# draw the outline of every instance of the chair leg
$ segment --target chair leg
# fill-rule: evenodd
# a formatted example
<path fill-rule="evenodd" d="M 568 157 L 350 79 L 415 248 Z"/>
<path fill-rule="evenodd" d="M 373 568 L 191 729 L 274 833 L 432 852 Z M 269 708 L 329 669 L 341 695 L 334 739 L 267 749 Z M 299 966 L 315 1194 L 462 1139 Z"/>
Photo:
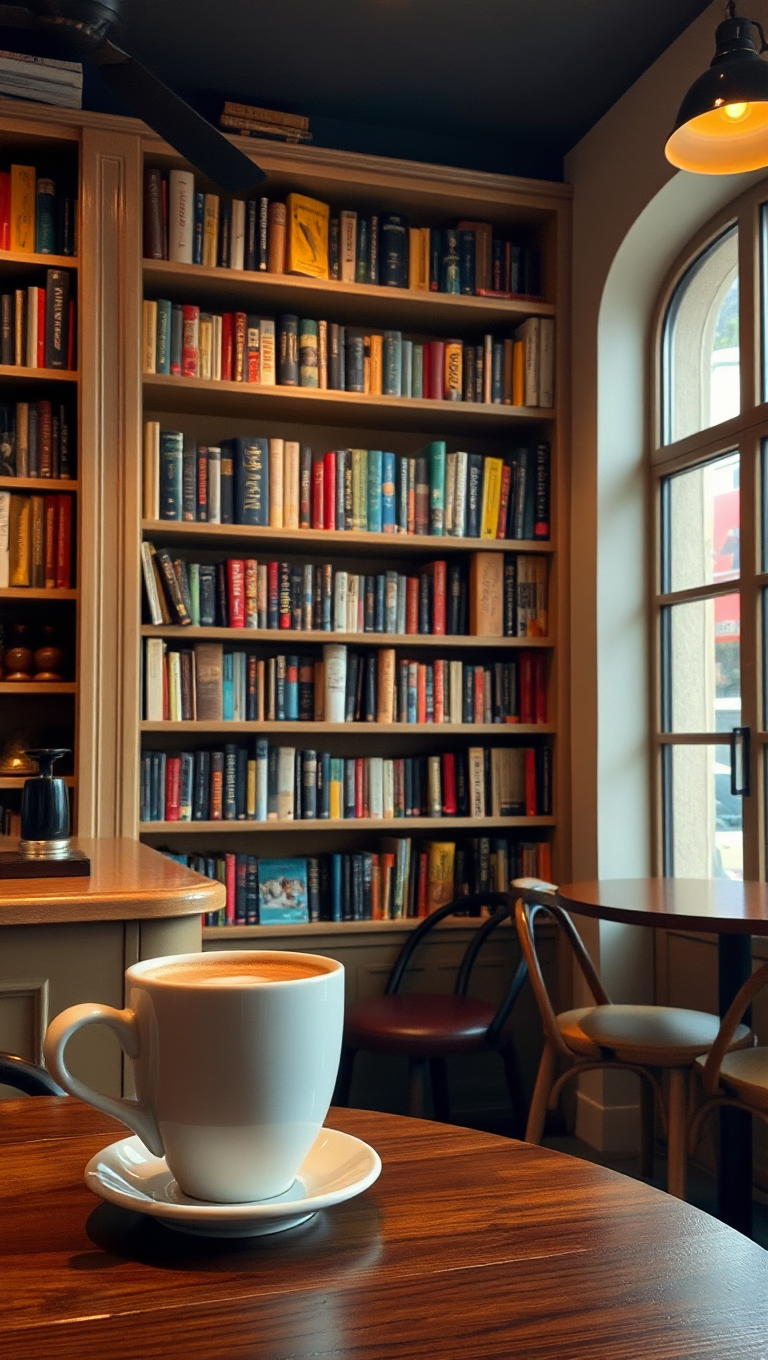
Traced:
<path fill-rule="evenodd" d="M 687 1164 L 687 1111 L 688 1073 L 686 1068 L 671 1068 L 669 1072 L 668 1131 L 668 1166 L 667 1185 L 668 1193 L 683 1200 L 686 1196 Z"/>
<path fill-rule="evenodd" d="M 450 1124 L 450 1102 L 446 1060 L 441 1057 L 432 1057 L 429 1063 L 435 1120 Z"/>
<path fill-rule="evenodd" d="M 539 1067 L 528 1116 L 525 1138 L 527 1142 L 539 1144 L 543 1134 L 549 1096 L 554 1078 L 556 1063 L 556 1052 L 549 1043 L 545 1043 Z"/>
<path fill-rule="evenodd" d="M 653 1088 L 647 1080 L 640 1078 L 640 1102 L 641 1124 L 640 1163 L 639 1169 L 641 1176 L 650 1180 L 654 1177 L 655 1128 L 655 1097 Z"/>
<path fill-rule="evenodd" d="M 408 1113 L 411 1117 L 424 1118 L 427 1059 L 410 1057 L 409 1062 L 408 1095 Z"/>
<path fill-rule="evenodd" d="M 348 1045 L 343 1045 L 333 1100 L 333 1104 L 343 1107 L 348 1106 L 354 1066 L 356 1055 L 356 1050 Z"/>
<path fill-rule="evenodd" d="M 518 1059 L 517 1051 L 514 1045 L 510 1040 L 500 1052 L 504 1064 L 507 1087 L 511 1102 L 513 1115 L 512 1126 L 515 1138 L 523 1138 L 525 1130 L 525 1121 L 526 1099 Z"/>

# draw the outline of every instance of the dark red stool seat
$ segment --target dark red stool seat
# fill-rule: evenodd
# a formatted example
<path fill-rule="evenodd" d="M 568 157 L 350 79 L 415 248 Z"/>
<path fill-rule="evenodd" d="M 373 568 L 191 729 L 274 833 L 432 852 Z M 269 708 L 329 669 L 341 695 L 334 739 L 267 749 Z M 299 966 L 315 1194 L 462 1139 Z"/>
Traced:
<path fill-rule="evenodd" d="M 396 994 L 376 997 L 351 1004 L 347 1009 L 345 1024 L 345 1042 L 353 1048 L 371 1052 L 430 1058 L 476 1053 L 487 1047 L 488 1029 L 495 1016 L 497 1007 L 481 1000 L 465 996 L 432 994 Z"/>

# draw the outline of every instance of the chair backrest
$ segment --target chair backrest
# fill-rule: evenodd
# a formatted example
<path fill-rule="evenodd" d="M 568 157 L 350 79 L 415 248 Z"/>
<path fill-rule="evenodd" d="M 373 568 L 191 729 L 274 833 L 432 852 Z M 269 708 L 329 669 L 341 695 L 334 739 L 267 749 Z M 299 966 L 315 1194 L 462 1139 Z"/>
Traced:
<path fill-rule="evenodd" d="M 514 880 L 511 886 L 513 895 L 516 899 L 515 919 L 523 957 L 527 967 L 547 1039 L 558 1052 L 572 1060 L 573 1054 L 562 1039 L 536 950 L 535 933 L 535 922 L 538 915 L 544 913 L 552 917 L 565 936 L 596 1004 L 610 1004 L 610 998 L 605 990 L 579 935 L 568 914 L 556 900 L 556 886 L 532 879 Z"/>
<path fill-rule="evenodd" d="M 479 914 L 482 908 L 489 908 L 493 914 L 491 919 L 495 921 L 496 914 L 503 910 L 504 915 L 499 917 L 499 923 L 510 912 L 510 900 L 507 894 L 488 891 L 459 897 L 431 913 L 411 933 L 403 946 L 391 971 L 385 989 L 385 994 L 389 995 L 397 992 L 413 953 L 429 932 L 441 921 L 452 914 L 471 912 Z"/>
<path fill-rule="evenodd" d="M 755 996 L 764 987 L 768 984 L 768 963 L 765 963 L 751 975 L 738 991 L 721 1023 L 717 1037 L 707 1057 L 702 1076 L 704 1092 L 709 1096 L 713 1095 L 717 1089 L 722 1061 L 731 1044 L 736 1030 Z"/>
<path fill-rule="evenodd" d="M 0 1053 L 0 1085 L 7 1085 L 30 1096 L 62 1096 L 66 1094 L 44 1068 L 9 1053 Z"/>

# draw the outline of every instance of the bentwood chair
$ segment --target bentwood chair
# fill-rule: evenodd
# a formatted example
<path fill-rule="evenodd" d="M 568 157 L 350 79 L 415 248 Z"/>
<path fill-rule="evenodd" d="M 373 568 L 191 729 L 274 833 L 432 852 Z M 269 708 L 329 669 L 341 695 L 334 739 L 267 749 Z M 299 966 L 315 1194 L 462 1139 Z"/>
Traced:
<path fill-rule="evenodd" d="M 507 894 L 488 892 L 461 897 L 431 913 L 411 934 L 393 966 L 383 995 L 353 1003 L 346 1010 L 343 1051 L 334 1103 L 347 1105 L 357 1051 L 408 1057 L 408 1114 L 423 1118 L 427 1070 L 431 1079 L 435 1117 L 445 1123 L 451 1120 L 446 1058 L 496 1050 L 502 1058 L 515 1118 L 521 1127 L 525 1101 L 508 1021 L 525 979 L 526 967 L 521 960 L 500 1006 L 468 995 L 473 967 L 484 944 L 502 923 L 511 917 L 511 900 Z M 425 993 L 401 993 L 399 989 L 413 954 L 438 923 L 452 914 L 489 907 L 493 914 L 478 928 L 459 966 L 452 995 Z"/>
<path fill-rule="evenodd" d="M 768 1122 L 768 1046 L 745 1047 L 734 1051 L 733 1036 L 743 1027 L 740 1022 L 753 999 L 768 983 L 768 963 L 765 963 L 742 985 L 721 1023 L 717 1037 L 706 1057 L 699 1058 L 696 1065 L 705 1099 L 696 1112 L 692 1121 L 689 1145 L 691 1155 L 695 1151 L 704 1121 L 713 1108 L 724 1105 L 744 1109 Z"/>
<path fill-rule="evenodd" d="M 526 1141 L 541 1142 L 547 1108 L 553 1108 L 564 1083 L 582 1072 L 609 1067 L 635 1072 L 641 1080 L 641 1175 L 652 1176 L 655 1105 L 659 1110 L 668 1138 L 668 1192 L 685 1199 L 687 1166 L 688 1082 L 696 1060 L 707 1053 L 718 1037 L 719 1017 L 697 1011 L 650 1005 L 625 1005 L 612 1003 L 567 912 L 557 903 L 555 887 L 530 878 L 513 881 L 512 892 L 518 895 L 515 912 L 520 943 L 544 1027 L 545 1043 L 528 1117 Z M 534 922 L 540 912 L 548 913 L 562 930 L 595 1004 L 555 1014 L 536 954 Z M 724 1049 L 741 1049 L 753 1041 L 749 1028 L 736 1023 Z M 667 1072 L 669 1093 L 665 1100 L 660 1077 Z M 567 1069 L 556 1078 L 558 1059 Z"/>
<path fill-rule="evenodd" d="M 30 1096 L 64 1096 L 65 1093 L 44 1068 L 9 1053 L 0 1053 L 0 1085 L 9 1086 Z"/>

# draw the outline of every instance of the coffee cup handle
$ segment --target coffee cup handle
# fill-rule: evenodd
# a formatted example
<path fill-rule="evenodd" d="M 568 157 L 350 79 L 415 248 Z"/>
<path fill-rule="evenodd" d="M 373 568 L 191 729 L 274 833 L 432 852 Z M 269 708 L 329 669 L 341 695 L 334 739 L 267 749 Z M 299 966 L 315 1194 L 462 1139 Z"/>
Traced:
<path fill-rule="evenodd" d="M 162 1157 L 166 1153 L 153 1112 L 134 1099 L 115 1098 L 94 1090 L 71 1074 L 65 1062 L 65 1048 L 71 1036 L 84 1027 L 94 1023 L 104 1024 L 114 1032 L 127 1056 L 133 1059 L 139 1056 L 139 1037 L 135 1015 L 130 1009 L 118 1010 L 108 1005 L 97 1003 L 84 1003 L 67 1008 L 54 1018 L 47 1029 L 43 1045 L 45 1062 L 50 1073 L 69 1094 L 122 1122 L 134 1131 L 153 1154 Z"/>

